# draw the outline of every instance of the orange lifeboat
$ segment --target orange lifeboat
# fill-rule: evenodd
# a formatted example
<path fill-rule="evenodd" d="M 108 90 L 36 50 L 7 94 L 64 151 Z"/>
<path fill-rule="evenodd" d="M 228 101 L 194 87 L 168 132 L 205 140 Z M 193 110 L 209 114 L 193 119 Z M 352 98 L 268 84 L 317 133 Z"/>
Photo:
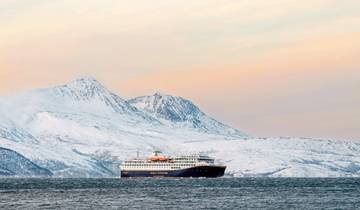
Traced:
<path fill-rule="evenodd" d="M 168 158 L 164 157 L 166 156 L 161 155 L 161 152 L 159 151 L 154 151 L 153 155 L 148 158 L 148 160 L 153 161 L 168 161 Z"/>
<path fill-rule="evenodd" d="M 164 156 L 150 156 L 148 159 L 148 160 L 153 161 L 166 161 L 169 159 Z"/>

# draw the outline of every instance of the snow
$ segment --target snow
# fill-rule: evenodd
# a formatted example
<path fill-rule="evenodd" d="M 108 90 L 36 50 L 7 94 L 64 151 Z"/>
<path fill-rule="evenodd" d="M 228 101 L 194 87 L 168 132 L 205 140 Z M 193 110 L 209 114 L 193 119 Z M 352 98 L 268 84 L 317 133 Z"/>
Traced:
<path fill-rule="evenodd" d="M 203 113 L 199 108 L 190 101 L 182 98 L 158 93 L 152 96 L 140 97 L 127 101 L 112 93 L 93 78 L 80 78 L 68 84 L 45 89 L 31 91 L 20 95 L 4 97 L 0 97 L 0 147 L 10 149 L 22 155 L 41 167 L 48 169 L 57 177 L 111 177 L 119 175 L 119 166 L 121 161 L 135 156 L 138 150 L 142 156 L 147 156 L 155 149 L 159 149 L 170 155 L 198 152 L 205 152 L 228 166 L 227 176 L 314 177 L 360 176 L 360 145 L 354 142 L 297 138 L 262 138 L 250 137 L 238 130 L 219 122 Z"/>
<path fill-rule="evenodd" d="M 216 134 L 221 135 L 237 137 L 246 137 L 247 135 L 240 131 L 215 120 L 204 113 L 195 105 L 190 101 L 181 97 L 172 96 L 159 93 L 155 93 L 154 95 L 150 96 L 144 96 L 135 98 L 128 101 L 131 105 L 143 111 L 157 119 L 158 119 L 164 124 L 171 125 L 178 128 L 189 128 L 195 130 L 212 134 Z"/>
<path fill-rule="evenodd" d="M 255 138 L 246 140 L 217 141 L 201 142 L 197 142 L 184 145 L 186 150 L 190 151 L 194 148 L 199 148 L 211 155 L 226 162 L 228 166 L 228 173 L 237 176 L 261 176 L 284 177 L 327 177 L 350 176 L 360 176 L 360 145 L 352 142 L 324 140 L 297 138 Z"/>
<path fill-rule="evenodd" d="M 20 154 L 12 150 L 3 148 L 0 147 L 0 158 L 1 162 L 0 169 L 0 177 L 5 176 L 18 176 L 39 177 L 47 177 L 52 175 L 52 173 L 48 170 L 40 167 Z"/>

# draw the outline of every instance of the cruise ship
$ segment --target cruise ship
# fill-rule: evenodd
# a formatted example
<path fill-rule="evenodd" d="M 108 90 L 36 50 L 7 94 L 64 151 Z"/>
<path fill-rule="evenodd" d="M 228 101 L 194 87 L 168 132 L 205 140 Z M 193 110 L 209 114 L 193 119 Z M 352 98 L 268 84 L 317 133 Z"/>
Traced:
<path fill-rule="evenodd" d="M 226 168 L 226 166 L 216 165 L 214 159 L 210 158 L 209 156 L 197 154 L 193 155 L 186 155 L 175 157 L 166 157 L 159 151 L 155 151 L 149 158 L 145 159 L 136 158 L 128 161 L 124 161 L 121 166 L 121 178 L 140 177 L 205 177 L 212 178 L 219 177 L 223 176 Z"/>

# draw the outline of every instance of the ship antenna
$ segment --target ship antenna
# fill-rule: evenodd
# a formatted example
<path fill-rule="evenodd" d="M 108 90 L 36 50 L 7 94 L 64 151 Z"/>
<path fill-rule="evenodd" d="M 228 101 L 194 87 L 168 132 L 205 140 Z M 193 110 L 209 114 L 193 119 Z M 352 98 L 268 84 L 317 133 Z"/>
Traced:
<path fill-rule="evenodd" d="M 139 151 L 137 149 L 137 158 L 139 158 Z"/>

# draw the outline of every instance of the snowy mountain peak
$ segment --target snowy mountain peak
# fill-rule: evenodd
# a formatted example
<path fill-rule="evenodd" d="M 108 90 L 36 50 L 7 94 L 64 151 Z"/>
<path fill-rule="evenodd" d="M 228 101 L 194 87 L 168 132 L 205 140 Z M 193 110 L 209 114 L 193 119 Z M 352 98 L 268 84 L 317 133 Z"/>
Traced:
<path fill-rule="evenodd" d="M 174 122 L 181 122 L 185 121 L 190 120 L 195 117 L 203 114 L 198 107 L 197 107 L 190 101 L 179 97 L 168 95 L 162 94 L 157 92 L 153 95 L 149 96 L 144 96 L 135 98 L 128 101 L 129 103 L 139 109 L 147 112 L 156 116 L 157 117 Z"/>
<path fill-rule="evenodd" d="M 109 91 L 99 82 L 95 79 L 91 77 L 82 77 L 84 78 L 79 78 L 65 85 L 57 87 L 60 89 L 60 92 L 67 93 L 71 93 L 71 95 L 76 95 L 79 99 L 83 97 L 87 98 L 96 96 L 107 95 L 109 94 Z"/>
<path fill-rule="evenodd" d="M 143 111 L 163 121 L 175 124 L 177 126 L 184 127 L 188 127 L 205 132 L 215 134 L 231 136 L 244 136 L 246 135 L 239 131 L 221 123 L 208 116 L 203 112 L 194 104 L 189 100 L 185 99 L 181 97 L 168 95 L 159 93 L 153 94 L 155 95 L 138 97 L 130 100 L 127 102 L 138 109 Z"/>
<path fill-rule="evenodd" d="M 109 91 L 109 90 L 93 77 L 82 77 L 63 85 L 57 86 L 52 88 L 44 89 L 40 91 L 32 91 L 35 95 L 39 93 L 43 99 L 54 102 L 58 105 L 66 105 L 76 109 L 77 110 L 85 111 L 87 110 L 96 113 L 105 111 L 106 112 L 115 112 L 123 114 L 125 113 L 133 116 L 136 115 L 141 119 L 146 118 L 143 113 L 140 113 L 137 109 L 130 105 L 123 99 L 117 95 Z"/>
<path fill-rule="evenodd" d="M 68 84 L 68 85 L 72 85 L 82 87 L 100 87 L 104 88 L 104 86 L 97 80 L 94 77 L 88 76 L 84 77 L 82 77 L 78 78 L 73 81 L 69 83 Z"/>
<path fill-rule="evenodd" d="M 153 96 L 160 97 L 167 96 L 171 96 L 160 92 L 155 92 L 153 95 Z"/>

